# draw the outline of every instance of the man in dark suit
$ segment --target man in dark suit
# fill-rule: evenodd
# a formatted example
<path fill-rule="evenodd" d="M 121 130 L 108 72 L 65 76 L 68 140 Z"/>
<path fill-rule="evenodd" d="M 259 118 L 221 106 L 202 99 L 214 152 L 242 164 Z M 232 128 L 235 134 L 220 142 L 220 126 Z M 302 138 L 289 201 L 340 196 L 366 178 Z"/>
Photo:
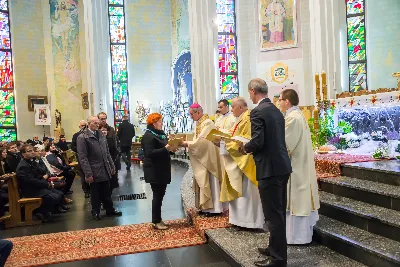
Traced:
<path fill-rule="evenodd" d="M 88 120 L 88 128 L 83 131 L 77 138 L 77 147 L 79 162 L 85 176 L 86 180 L 90 185 L 91 196 L 92 214 L 93 219 L 100 220 L 100 208 L 101 202 L 106 212 L 106 216 L 122 216 L 122 212 L 115 210 L 113 204 L 111 197 L 110 181 L 111 177 L 115 172 L 115 167 L 108 148 L 106 137 L 98 130 L 100 122 L 97 116 L 91 116 Z"/>
<path fill-rule="evenodd" d="M 119 125 L 117 134 L 120 142 L 121 151 L 123 160 L 126 164 L 126 169 L 130 171 L 131 163 L 131 154 L 132 140 L 135 135 L 135 132 L 134 125 L 129 122 L 128 120 L 128 116 L 124 115 L 122 118 L 122 123 Z"/>
<path fill-rule="evenodd" d="M 260 197 L 262 203 L 265 220 L 268 226 L 270 235 L 268 248 L 258 248 L 260 253 L 269 256 L 267 259 L 255 262 L 255 266 L 270 267 L 276 267 L 287 266 L 286 219 L 286 189 L 288 180 L 291 172 L 292 172 L 291 165 L 285 142 L 285 123 L 283 115 L 268 97 L 268 87 L 265 81 L 261 79 L 252 79 L 248 86 L 248 90 L 252 103 L 259 105 L 252 110 L 250 114 L 252 139 L 242 148 L 244 153 L 252 153 L 256 164 L 256 173 Z"/>

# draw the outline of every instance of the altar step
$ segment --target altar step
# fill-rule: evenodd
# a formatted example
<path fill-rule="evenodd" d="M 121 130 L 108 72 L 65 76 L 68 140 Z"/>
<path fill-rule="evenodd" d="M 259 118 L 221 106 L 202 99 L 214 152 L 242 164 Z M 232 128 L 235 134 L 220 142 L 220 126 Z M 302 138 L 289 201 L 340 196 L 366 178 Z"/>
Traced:
<path fill-rule="evenodd" d="M 352 177 L 360 179 L 365 180 L 393 185 L 400 186 L 400 160 L 382 160 L 384 161 L 363 162 L 344 164 L 342 167 L 342 174 L 345 176 Z"/>
<path fill-rule="evenodd" d="M 400 186 L 391 185 L 387 184 L 343 176 L 339 177 L 327 178 L 321 178 L 320 181 L 321 190 L 333 194 L 340 196 L 349 198 L 389 209 L 400 211 Z"/>
<path fill-rule="evenodd" d="M 319 212 L 320 214 L 353 226 L 365 231 L 375 234 L 400 242 L 400 212 L 365 203 L 348 198 L 331 194 L 326 192 L 320 192 L 320 202 L 321 206 Z"/>
<path fill-rule="evenodd" d="M 342 222 L 320 215 L 320 219 L 314 229 L 314 239 L 323 245 L 343 255 L 369 266 L 384 267 L 391 267 L 400 266 L 400 242 L 395 241 L 378 235 L 373 234 Z"/>

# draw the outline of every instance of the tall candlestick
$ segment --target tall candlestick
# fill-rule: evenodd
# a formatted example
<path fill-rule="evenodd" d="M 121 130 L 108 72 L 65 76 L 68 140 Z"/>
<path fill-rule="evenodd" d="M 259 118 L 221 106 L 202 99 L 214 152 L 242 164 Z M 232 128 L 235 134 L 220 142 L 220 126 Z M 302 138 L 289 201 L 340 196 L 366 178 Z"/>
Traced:
<path fill-rule="evenodd" d="M 323 100 L 327 100 L 327 86 L 326 77 L 326 73 L 323 71 L 321 74 L 322 82 L 322 86 Z"/>
<path fill-rule="evenodd" d="M 317 102 L 321 100 L 320 91 L 320 78 L 318 73 L 315 74 L 316 91 L 316 100 Z"/>

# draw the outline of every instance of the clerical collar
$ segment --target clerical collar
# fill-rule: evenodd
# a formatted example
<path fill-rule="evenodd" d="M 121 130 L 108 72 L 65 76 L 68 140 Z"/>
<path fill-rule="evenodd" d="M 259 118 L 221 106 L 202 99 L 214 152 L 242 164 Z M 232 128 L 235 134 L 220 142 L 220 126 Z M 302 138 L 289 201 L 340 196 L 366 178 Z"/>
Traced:
<path fill-rule="evenodd" d="M 225 116 L 229 116 L 231 113 L 229 110 L 228 112 L 224 114 L 220 114 L 225 117 Z"/>
<path fill-rule="evenodd" d="M 288 109 L 285 113 L 285 116 L 289 114 L 291 112 L 295 110 L 299 110 L 299 107 L 297 106 L 292 106 L 292 107 Z"/>

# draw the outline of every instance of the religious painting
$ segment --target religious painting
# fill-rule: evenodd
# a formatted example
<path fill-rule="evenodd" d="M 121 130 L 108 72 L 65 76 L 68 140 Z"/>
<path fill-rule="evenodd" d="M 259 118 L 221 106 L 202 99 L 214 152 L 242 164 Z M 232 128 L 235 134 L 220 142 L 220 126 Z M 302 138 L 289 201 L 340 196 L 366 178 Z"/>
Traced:
<path fill-rule="evenodd" d="M 50 105 L 48 104 L 36 104 L 34 105 L 35 117 L 35 125 L 49 125 L 51 124 Z"/>
<path fill-rule="evenodd" d="M 83 93 L 85 94 L 81 94 L 82 98 L 82 105 L 83 109 L 89 109 L 89 104 L 88 93 Z"/>
<path fill-rule="evenodd" d="M 38 96 L 28 95 L 28 110 L 33 112 L 34 110 L 34 105 L 37 104 L 47 104 L 48 102 L 47 96 Z"/>
<path fill-rule="evenodd" d="M 296 0 L 259 0 L 259 14 L 261 51 L 266 51 L 296 47 L 297 47 L 297 29 L 296 6 Z"/>

